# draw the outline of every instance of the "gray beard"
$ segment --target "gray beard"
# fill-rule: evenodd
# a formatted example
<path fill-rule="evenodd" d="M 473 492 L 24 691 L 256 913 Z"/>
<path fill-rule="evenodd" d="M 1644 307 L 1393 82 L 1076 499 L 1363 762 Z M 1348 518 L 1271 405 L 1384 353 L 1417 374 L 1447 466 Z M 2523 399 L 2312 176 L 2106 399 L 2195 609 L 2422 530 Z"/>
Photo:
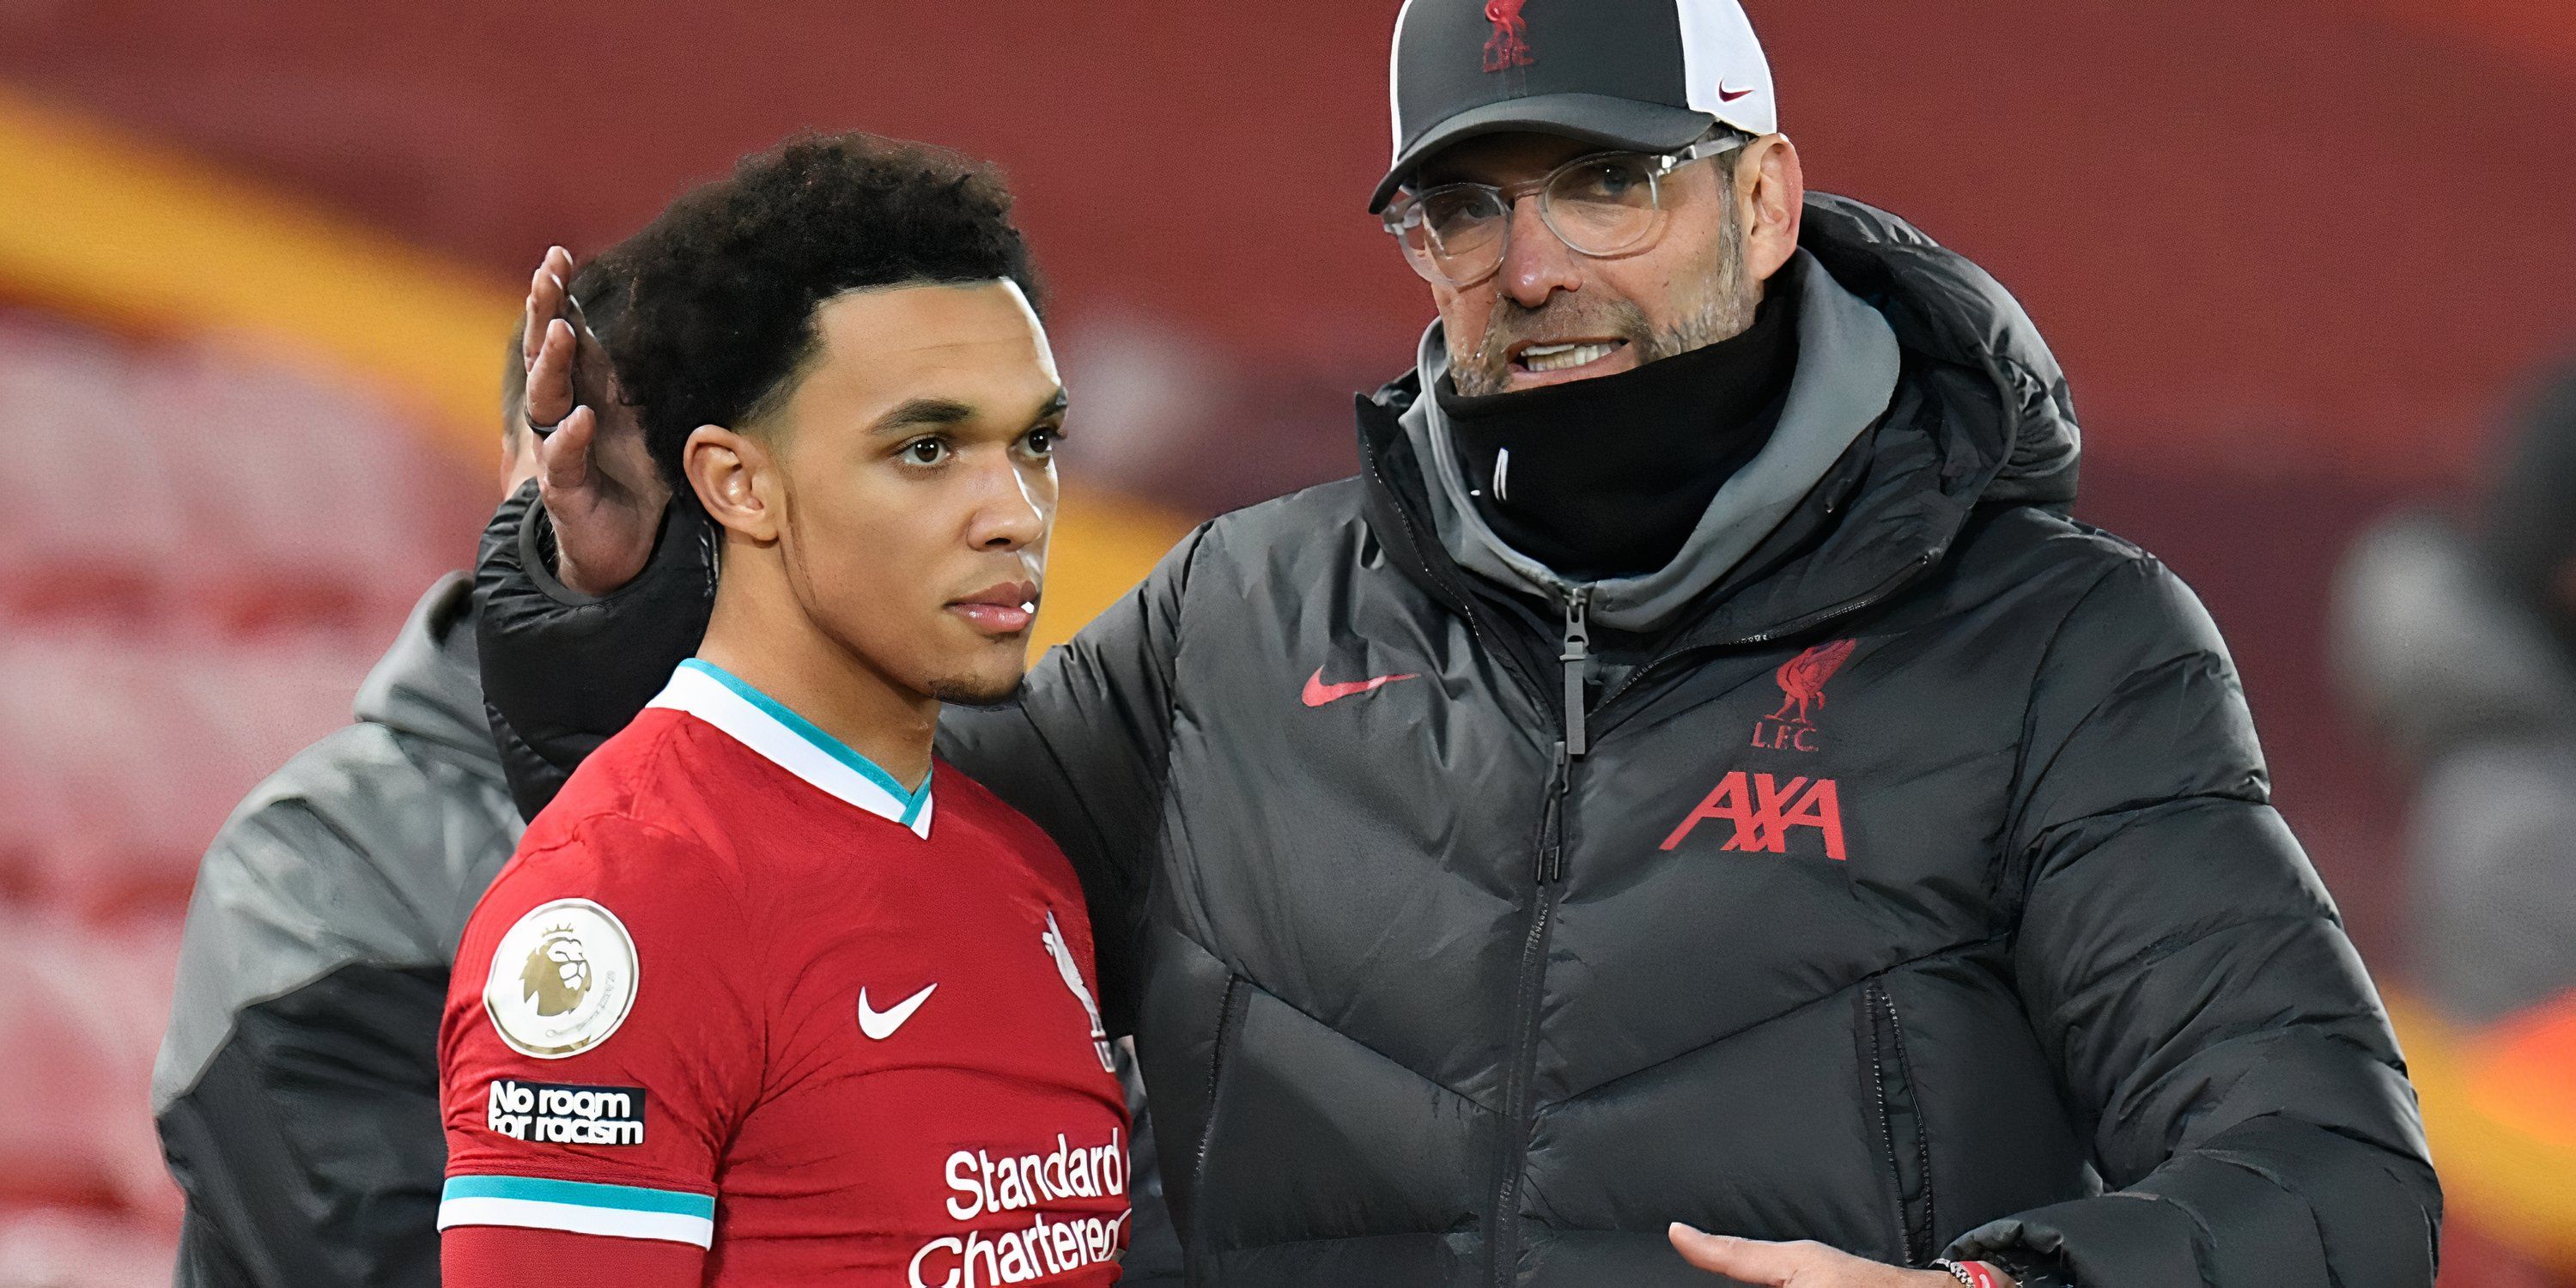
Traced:
<path fill-rule="evenodd" d="M 1624 338 L 1639 349 L 1641 363 L 1659 360 L 1735 337 L 1752 325 L 1760 298 L 1745 269 L 1745 238 L 1741 222 L 1731 209 L 1723 224 L 1710 275 L 1708 302 L 1695 314 L 1669 327 L 1654 328 L 1637 305 L 1624 299 L 1597 307 L 1573 302 L 1571 296 L 1556 295 L 1536 310 L 1524 308 L 1505 296 L 1499 298 L 1484 339 L 1472 353 L 1451 352 L 1451 375 L 1458 394 L 1473 397 L 1505 392 L 1511 373 L 1510 346 L 1522 337 L 1546 332 L 1575 314 L 1611 324 L 1593 328 Z"/>

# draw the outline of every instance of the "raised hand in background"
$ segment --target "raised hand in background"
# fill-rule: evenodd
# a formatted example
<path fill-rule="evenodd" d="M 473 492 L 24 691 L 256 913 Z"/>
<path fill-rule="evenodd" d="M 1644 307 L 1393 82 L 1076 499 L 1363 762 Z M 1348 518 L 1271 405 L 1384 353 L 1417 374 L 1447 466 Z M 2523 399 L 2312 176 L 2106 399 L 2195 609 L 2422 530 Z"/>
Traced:
<path fill-rule="evenodd" d="M 532 277 L 524 314 L 522 350 L 527 376 L 521 414 L 542 439 L 538 446 L 540 494 L 557 539 L 557 577 L 567 587 L 582 594 L 603 595 L 624 585 L 641 571 L 651 552 L 671 491 L 650 460 L 635 411 L 620 400 L 609 356 L 569 288 L 576 266 L 568 250 L 552 247 Z"/>

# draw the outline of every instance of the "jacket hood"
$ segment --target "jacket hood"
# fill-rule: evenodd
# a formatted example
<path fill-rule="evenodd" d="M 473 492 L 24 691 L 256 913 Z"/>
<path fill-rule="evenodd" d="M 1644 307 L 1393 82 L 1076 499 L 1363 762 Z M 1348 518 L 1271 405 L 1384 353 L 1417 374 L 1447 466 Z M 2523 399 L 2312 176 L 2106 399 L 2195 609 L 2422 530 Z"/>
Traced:
<path fill-rule="evenodd" d="M 1823 555 L 1816 528 L 1839 513 L 1841 528 L 1862 527 L 1861 540 L 1844 542 L 1837 576 L 1808 576 L 1778 604 L 1747 605 L 1748 623 L 1813 613 L 1936 561 L 1972 507 L 1983 500 L 2063 505 L 2074 497 L 2080 439 L 2063 373 L 2025 311 L 1990 274 L 1893 216 L 1848 199 L 1818 194 L 1806 205 L 1800 250 L 1813 257 L 1801 330 L 1801 359 L 1788 410 L 1772 444 L 1720 493 L 1680 556 L 1657 573 L 1597 585 L 1596 616 L 1615 629 L 1654 630 L 1731 578 L 1740 587 L 1794 546 Z M 1363 402 L 1363 455 L 1449 562 L 1510 589 L 1556 594 L 1564 583 L 1495 539 L 1463 497 L 1461 476 L 1422 390 L 1445 372 L 1446 340 L 1436 323 L 1425 336 L 1416 369 Z"/>
<path fill-rule="evenodd" d="M 1845 287 L 1879 309 L 1912 359 L 1981 379 L 1943 391 L 1962 441 L 1955 445 L 1957 467 L 1987 472 L 1981 499 L 2065 506 L 2076 496 L 2081 437 L 2065 375 L 2034 321 L 2004 286 L 1974 262 L 1942 246 L 1899 217 L 1847 198 L 1817 193 L 1805 206 L 1801 242 Z"/>
<path fill-rule="evenodd" d="M 460 753 L 498 773 L 499 760 L 483 703 L 476 650 L 471 580 L 465 573 L 450 573 L 440 578 L 416 605 L 393 646 L 371 671 L 356 695 L 352 709 L 357 720 L 382 725 Z"/>

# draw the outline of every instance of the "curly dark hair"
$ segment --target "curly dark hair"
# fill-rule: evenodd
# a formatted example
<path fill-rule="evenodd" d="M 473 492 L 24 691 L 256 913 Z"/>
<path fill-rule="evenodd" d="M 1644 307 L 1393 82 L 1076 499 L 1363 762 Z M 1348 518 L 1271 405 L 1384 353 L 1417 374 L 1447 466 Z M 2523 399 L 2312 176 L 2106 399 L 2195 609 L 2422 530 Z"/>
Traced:
<path fill-rule="evenodd" d="M 651 456 L 681 497 L 692 494 L 680 467 L 685 440 L 701 424 L 746 429 L 783 400 L 820 342 L 812 320 L 818 305 L 847 290 L 911 283 L 1017 282 L 1035 305 L 1038 294 L 1023 236 L 1010 220 L 1011 198 L 999 174 L 988 166 L 931 146 L 855 133 L 799 136 L 741 161 L 732 176 L 684 195 L 620 250 L 628 289 L 611 351 L 624 400 L 635 406 Z"/>

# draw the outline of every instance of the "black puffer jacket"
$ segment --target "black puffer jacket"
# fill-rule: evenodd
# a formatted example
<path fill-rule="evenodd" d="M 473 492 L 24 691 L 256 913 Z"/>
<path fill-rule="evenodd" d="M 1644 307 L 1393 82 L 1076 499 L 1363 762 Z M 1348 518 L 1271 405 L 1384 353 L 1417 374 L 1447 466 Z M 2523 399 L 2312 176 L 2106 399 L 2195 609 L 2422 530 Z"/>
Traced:
<path fill-rule="evenodd" d="M 1883 314 L 1903 350 L 1895 398 L 1779 525 L 1654 638 L 1594 634 L 1580 706 L 1587 748 L 1571 755 L 1554 612 L 1468 573 L 1436 533 L 1425 469 L 1397 419 L 1417 388 L 1403 381 L 1360 405 L 1364 475 L 1221 517 L 1184 542 L 1130 599 L 1045 659 L 1014 706 L 949 713 L 942 751 L 1049 828 L 1086 873 L 1110 995 L 1136 1026 L 1194 1282 L 1231 1285 L 1703 1285 L 1665 1245 L 1666 1221 L 1764 1238 L 1814 1238 L 1890 1263 L 2011 1246 L 2058 1254 L 2084 1285 L 2428 1285 L 2440 1204 L 2402 1062 L 2333 906 L 2279 817 L 2226 649 L 2191 593 L 2138 548 L 2070 520 L 2076 433 L 2053 359 L 1992 279 L 1879 212 L 1824 197 L 1810 206 L 1804 244 L 1833 278 Z M 645 693 L 694 638 L 705 571 L 697 541 L 667 539 L 652 574 L 615 598 L 575 609 L 535 589 L 507 517 L 484 574 L 487 692 L 537 756 L 618 723 L 586 680 Z"/>

